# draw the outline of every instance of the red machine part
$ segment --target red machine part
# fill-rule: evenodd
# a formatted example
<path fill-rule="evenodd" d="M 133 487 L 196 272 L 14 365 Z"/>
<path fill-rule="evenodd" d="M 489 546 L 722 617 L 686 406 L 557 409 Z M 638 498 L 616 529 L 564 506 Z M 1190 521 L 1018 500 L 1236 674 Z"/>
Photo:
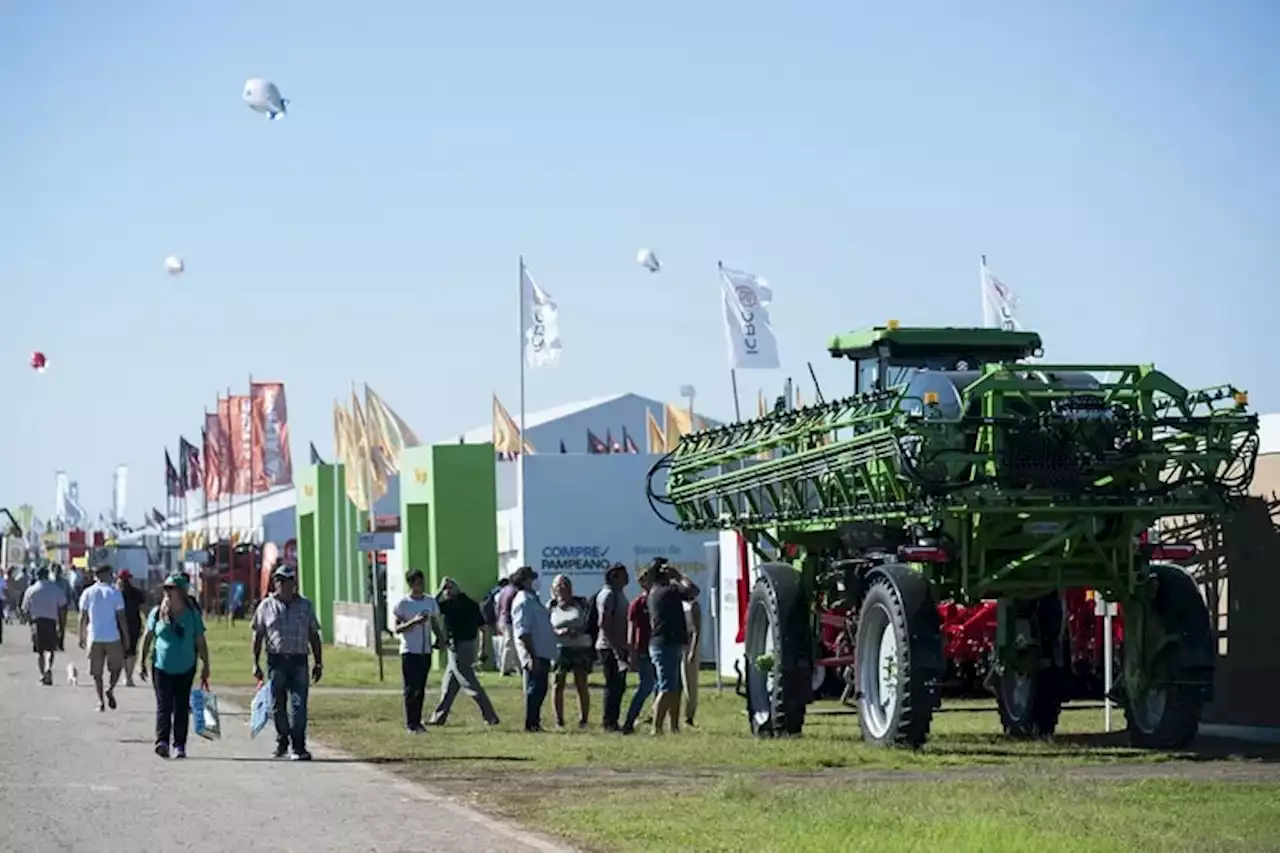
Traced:
<path fill-rule="evenodd" d="M 944 602 L 938 608 L 942 627 L 945 657 L 949 664 L 961 671 L 984 667 L 994 646 L 997 623 L 996 601 L 986 600 L 973 605 Z M 1097 614 L 1094 590 L 1076 588 L 1064 591 L 1072 668 L 1077 674 L 1091 676 L 1101 673 L 1104 665 L 1104 617 Z M 814 665 L 839 671 L 853 663 L 853 632 L 847 608 L 823 608 L 819 618 L 821 656 Z M 750 593 L 748 547 L 746 540 L 738 536 L 738 642 L 744 642 L 747 605 Z M 1152 546 L 1152 560 L 1176 561 L 1188 559 L 1196 553 L 1194 546 L 1178 544 L 1157 544 Z M 1112 622 L 1113 647 L 1119 651 L 1124 641 L 1124 615 L 1118 608 Z M 933 555 L 917 548 L 922 553 L 910 555 L 927 562 Z M 1143 534 L 1138 542 L 1141 547 L 1149 546 L 1149 539 Z"/>

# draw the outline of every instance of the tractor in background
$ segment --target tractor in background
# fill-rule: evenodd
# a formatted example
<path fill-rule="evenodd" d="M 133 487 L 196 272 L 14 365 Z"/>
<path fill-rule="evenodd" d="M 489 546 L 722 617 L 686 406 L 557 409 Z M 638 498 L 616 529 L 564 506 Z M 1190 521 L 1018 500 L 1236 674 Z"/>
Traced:
<path fill-rule="evenodd" d="M 917 747 L 926 742 L 947 666 L 948 635 L 938 605 L 949 601 L 975 619 L 994 600 L 995 628 L 989 677 L 1007 736 L 1051 736 L 1071 690 L 1072 620 L 1083 621 L 1068 590 L 1093 590 L 1124 609 L 1124 655 L 1113 694 L 1123 703 L 1130 742 L 1141 747 L 1178 748 L 1197 733 L 1202 707 L 1212 697 L 1215 651 L 1208 610 L 1191 575 L 1168 558 L 1181 552 L 1145 541 L 1143 534 L 1165 517 L 1222 516 L 1247 491 L 1258 452 L 1257 417 L 1249 412 L 1247 394 L 1230 386 L 1191 392 L 1151 365 L 1058 365 L 1042 363 L 1042 341 L 1036 332 L 985 328 L 908 328 L 894 323 L 834 337 L 827 350 L 853 364 L 852 395 L 689 434 L 650 471 L 649 492 L 655 507 L 669 507 L 680 530 L 737 530 L 760 558 L 746 610 L 743 688 L 751 730 L 762 737 L 800 734 L 814 690 L 815 668 L 835 651 L 849 661 L 862 736 L 869 744 Z M 827 646 L 822 638 L 842 631 L 846 642 Z M 841 612 L 857 616 L 838 627 L 830 617 Z M 654 487 L 658 474 L 666 473 L 662 494 Z"/>

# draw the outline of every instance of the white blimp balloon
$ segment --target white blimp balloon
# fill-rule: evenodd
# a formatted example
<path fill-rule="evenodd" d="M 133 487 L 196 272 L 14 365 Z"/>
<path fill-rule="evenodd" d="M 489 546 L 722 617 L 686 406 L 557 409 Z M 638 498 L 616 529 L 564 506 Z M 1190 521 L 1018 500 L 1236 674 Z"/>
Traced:
<path fill-rule="evenodd" d="M 653 251 L 648 249 L 641 249 L 637 254 L 637 263 L 649 270 L 652 274 L 659 271 L 661 267 L 660 263 Z"/>
<path fill-rule="evenodd" d="M 185 263 L 180 257 L 174 256 L 170 256 L 165 259 L 165 268 L 168 274 L 172 276 L 177 276 L 182 274 L 185 270 Z"/>
<path fill-rule="evenodd" d="M 242 95 L 245 102 L 251 109 L 257 112 L 266 114 L 270 120 L 274 121 L 285 117 L 288 100 L 283 98 L 279 90 L 275 84 L 262 78 L 251 78 L 245 82 Z"/>

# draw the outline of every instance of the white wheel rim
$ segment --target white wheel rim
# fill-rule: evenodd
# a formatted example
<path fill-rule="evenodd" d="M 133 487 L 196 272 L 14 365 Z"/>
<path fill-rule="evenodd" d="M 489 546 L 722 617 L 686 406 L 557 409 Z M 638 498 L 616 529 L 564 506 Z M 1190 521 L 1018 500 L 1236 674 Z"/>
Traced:
<path fill-rule="evenodd" d="M 896 632 L 892 624 L 886 624 L 880 638 L 878 660 L 878 689 L 880 706 L 887 726 L 895 711 L 898 688 L 898 645 L 896 639 Z"/>
<path fill-rule="evenodd" d="M 762 623 L 764 636 L 762 644 L 752 644 L 746 649 L 748 674 L 746 688 L 751 697 L 751 703 L 754 709 L 752 716 L 756 726 L 760 727 L 769 723 L 772 717 L 772 698 L 777 677 L 777 662 L 775 658 L 773 667 L 766 673 L 760 673 L 755 662 L 761 655 L 776 656 L 773 625 L 767 611 L 758 615 L 753 612 L 749 618 L 749 628 L 757 629 L 752 633 L 758 634 Z"/>
<path fill-rule="evenodd" d="M 871 620 L 868 633 L 874 636 L 878 628 L 878 636 L 873 642 L 874 648 L 861 651 L 857 654 L 858 666 L 858 680 L 861 688 L 860 713 L 863 719 L 863 724 L 872 737 L 881 738 L 889 731 L 896 709 L 899 689 L 898 646 L 895 628 L 887 611 L 880 607 L 862 617 Z"/>

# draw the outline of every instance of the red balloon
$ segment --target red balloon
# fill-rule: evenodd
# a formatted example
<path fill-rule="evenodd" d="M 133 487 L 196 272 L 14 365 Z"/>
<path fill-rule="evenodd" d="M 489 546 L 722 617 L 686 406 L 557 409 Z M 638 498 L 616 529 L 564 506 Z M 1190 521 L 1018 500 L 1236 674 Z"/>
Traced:
<path fill-rule="evenodd" d="M 30 363 L 31 367 L 38 372 L 43 372 L 47 365 L 47 359 L 43 352 L 36 351 L 31 354 Z"/>

